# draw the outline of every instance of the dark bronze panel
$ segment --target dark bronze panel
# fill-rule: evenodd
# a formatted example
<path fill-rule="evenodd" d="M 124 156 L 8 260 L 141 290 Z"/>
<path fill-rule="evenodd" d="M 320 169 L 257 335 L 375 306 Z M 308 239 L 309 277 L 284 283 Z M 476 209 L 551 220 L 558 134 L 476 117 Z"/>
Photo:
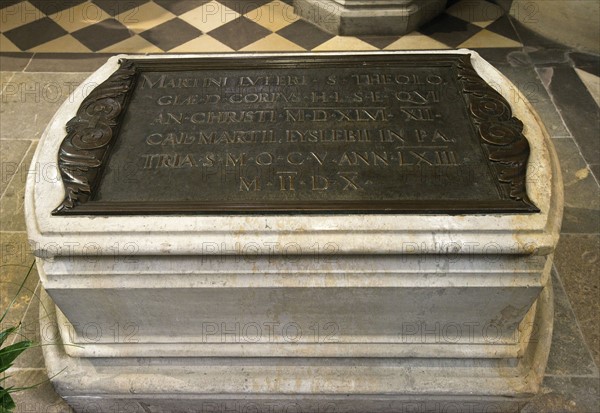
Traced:
<path fill-rule="evenodd" d="M 539 212 L 526 195 L 525 181 L 529 147 L 520 121 L 514 117 L 507 101 L 475 73 L 468 55 L 380 55 L 277 57 L 177 59 L 122 60 L 119 69 L 84 100 L 76 116 L 67 125 L 67 135 L 60 148 L 59 165 L 66 190 L 65 200 L 53 213 L 68 214 L 349 213 L 510 213 Z"/>

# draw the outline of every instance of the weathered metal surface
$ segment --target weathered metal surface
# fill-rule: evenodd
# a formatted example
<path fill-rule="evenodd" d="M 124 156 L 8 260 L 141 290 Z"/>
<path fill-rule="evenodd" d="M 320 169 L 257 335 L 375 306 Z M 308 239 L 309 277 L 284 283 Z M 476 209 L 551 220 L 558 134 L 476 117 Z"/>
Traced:
<path fill-rule="evenodd" d="M 120 69 L 91 93 L 67 127 L 67 135 L 57 156 L 67 195 L 54 214 L 354 213 L 510 213 L 539 211 L 527 197 L 525 183 L 529 147 L 520 121 L 513 117 L 509 103 L 474 71 L 468 55 L 383 55 L 275 57 L 122 60 Z"/>

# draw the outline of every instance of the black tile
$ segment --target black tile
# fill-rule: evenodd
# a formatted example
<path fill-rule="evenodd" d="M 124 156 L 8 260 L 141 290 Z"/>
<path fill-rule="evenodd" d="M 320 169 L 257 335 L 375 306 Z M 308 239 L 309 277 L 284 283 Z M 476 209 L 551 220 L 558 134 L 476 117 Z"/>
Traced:
<path fill-rule="evenodd" d="M 115 16 L 124 12 L 131 10 L 144 4 L 151 0 L 93 0 L 91 1 L 111 16 Z M 135 16 L 131 16 L 132 18 Z"/>
<path fill-rule="evenodd" d="M 270 31 L 247 18 L 242 16 L 233 20 L 218 28 L 209 32 L 210 35 L 221 42 L 234 50 L 238 50 L 266 36 L 271 33 Z"/>
<path fill-rule="evenodd" d="M 571 60 L 576 67 L 596 76 L 600 76 L 600 56 L 578 52 L 570 52 L 569 56 Z"/>
<path fill-rule="evenodd" d="M 175 15 L 179 16 L 191 10 L 199 7 L 211 1 L 212 0 L 154 0 L 155 3 L 166 9 Z"/>
<path fill-rule="evenodd" d="M 465 21 L 445 13 L 442 14 L 420 28 L 419 32 L 447 45 L 453 48 L 455 48 L 483 29 Z"/>
<path fill-rule="evenodd" d="M 270 2 L 272 0 L 218 0 L 216 1 L 227 7 L 243 15 L 243 14 L 248 13 Z"/>
<path fill-rule="evenodd" d="M 329 40 L 335 36 L 333 35 L 301 19 L 276 32 L 283 37 L 295 43 L 308 50 L 310 50 Z"/>
<path fill-rule="evenodd" d="M 58 38 L 68 33 L 64 29 L 47 16 L 43 18 L 35 21 L 13 29 L 6 32 L 4 34 L 9 40 L 22 50 L 27 50 Z"/>
<path fill-rule="evenodd" d="M 0 0 L 0 9 L 1 9 L 12 6 L 17 4 L 22 0 Z"/>
<path fill-rule="evenodd" d="M 193 26 L 178 18 L 174 18 L 151 29 L 141 33 L 140 36 L 157 46 L 166 51 L 170 50 L 195 38 L 202 35 L 202 32 Z"/>
<path fill-rule="evenodd" d="M 493 32 L 501 35 L 515 41 L 520 42 L 520 39 L 515 30 L 508 16 L 504 15 L 486 27 L 486 29 Z"/>
<path fill-rule="evenodd" d="M 26 69 L 26 72 L 91 72 L 95 71 L 107 61 L 114 54 L 102 53 L 36 53 Z"/>
<path fill-rule="evenodd" d="M 132 36 L 133 35 L 125 26 L 115 19 L 108 19 L 84 28 L 72 33 L 73 36 L 92 51 L 97 51 L 124 40 Z"/>
<path fill-rule="evenodd" d="M 598 132 L 600 128 L 600 111 L 595 101 L 582 81 L 573 68 L 561 66 L 545 69 L 552 72 L 552 77 L 548 87 L 556 105 L 572 135 L 579 146 L 586 161 L 590 164 L 600 164 L 600 136 Z"/>
<path fill-rule="evenodd" d="M 33 4 L 37 8 L 47 15 L 50 15 L 67 9 L 76 6 L 85 2 L 87 0 L 29 0 L 29 3 Z"/>
<path fill-rule="evenodd" d="M 402 36 L 360 36 L 359 39 L 376 47 L 380 49 L 383 49 L 399 39 Z"/>
<path fill-rule="evenodd" d="M 484 59 L 495 66 L 500 65 L 508 65 L 512 67 L 528 67 L 532 65 L 529 56 L 521 50 L 523 48 L 474 48 L 473 50 L 480 54 Z"/>
<path fill-rule="evenodd" d="M 576 318 L 558 275 L 553 270 L 552 275 L 552 279 L 554 294 L 554 321 L 552 341 L 550 353 L 546 370 L 546 374 L 555 375 L 591 375 L 598 374 L 598 370 L 585 344 L 583 336 L 578 326 Z"/>
<path fill-rule="evenodd" d="M 22 52 L 0 52 L 0 71 L 21 71 L 27 66 L 31 59 L 34 53 Z"/>

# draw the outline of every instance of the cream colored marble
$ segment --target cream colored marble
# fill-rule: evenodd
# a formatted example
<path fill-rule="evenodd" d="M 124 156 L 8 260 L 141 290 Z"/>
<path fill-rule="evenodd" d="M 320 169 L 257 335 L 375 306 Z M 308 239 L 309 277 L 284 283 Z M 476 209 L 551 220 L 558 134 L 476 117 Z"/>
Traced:
<path fill-rule="evenodd" d="M 180 19 L 183 20 L 202 31 L 203 33 L 207 33 L 214 29 L 240 17 L 240 14 L 218 2 L 213 0 L 202 5 L 179 16 Z"/>

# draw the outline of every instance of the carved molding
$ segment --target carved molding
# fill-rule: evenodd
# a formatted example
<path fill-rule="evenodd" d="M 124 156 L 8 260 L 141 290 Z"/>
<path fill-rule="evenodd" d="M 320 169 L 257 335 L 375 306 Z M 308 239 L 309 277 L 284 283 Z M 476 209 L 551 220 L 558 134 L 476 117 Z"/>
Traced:
<path fill-rule="evenodd" d="M 87 202 L 92 195 L 101 177 L 102 168 L 108 155 L 111 147 L 118 133 L 120 119 L 129 93 L 133 88 L 136 73 L 133 61 L 122 59 L 119 69 L 104 82 L 94 89 L 82 103 L 75 117 L 68 121 L 66 127 L 67 135 L 61 144 L 59 151 L 58 164 L 65 190 L 65 197 L 61 204 L 52 213 L 59 214 Z"/>
<path fill-rule="evenodd" d="M 459 79 L 463 88 L 462 92 L 466 100 L 470 117 L 480 136 L 482 145 L 486 149 L 490 161 L 496 169 L 496 173 L 500 182 L 500 188 L 510 198 L 524 203 L 535 211 L 539 211 L 527 195 L 526 186 L 527 166 L 530 153 L 530 146 L 523 132 L 524 127 L 522 122 L 512 115 L 512 110 L 507 100 L 478 75 L 471 63 L 471 55 L 464 55 L 458 61 Z"/>

